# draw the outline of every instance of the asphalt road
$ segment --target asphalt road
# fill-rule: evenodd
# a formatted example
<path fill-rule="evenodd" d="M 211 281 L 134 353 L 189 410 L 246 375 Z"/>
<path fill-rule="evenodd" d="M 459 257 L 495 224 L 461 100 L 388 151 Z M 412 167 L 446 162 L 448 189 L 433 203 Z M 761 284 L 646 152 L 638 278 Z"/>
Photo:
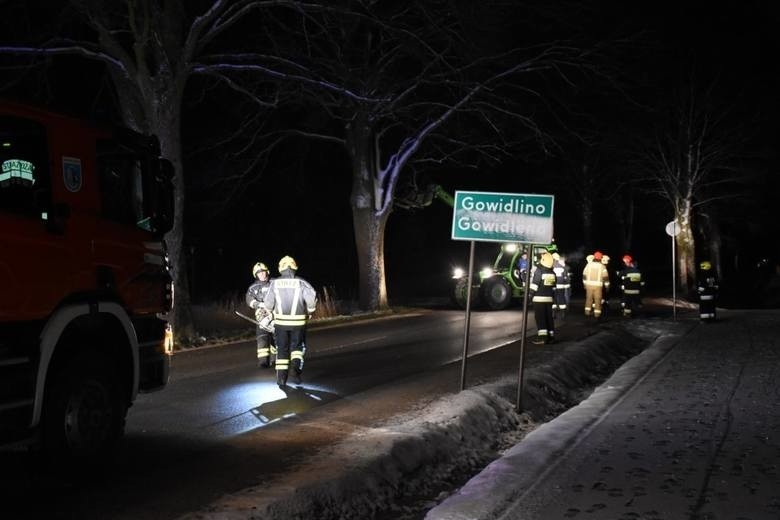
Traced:
<path fill-rule="evenodd" d="M 254 341 L 184 352 L 173 356 L 171 381 L 164 391 L 141 396 L 129 412 L 126 438 L 113 459 L 104 461 L 100 468 L 69 468 L 56 474 L 35 466 L 26 452 L 0 452 L 0 498 L 14 518 L 171 518 L 200 508 L 220 496 L 273 478 L 335 440 L 358 420 L 366 424 L 388 418 L 421 397 L 419 388 L 378 406 L 362 407 L 364 394 L 391 383 L 405 386 L 418 375 L 461 359 L 464 321 L 463 311 L 440 310 L 311 330 L 307 338 L 308 349 L 303 384 L 283 392 L 275 384 L 274 372 L 255 368 Z M 471 320 L 470 355 L 510 344 L 520 338 L 521 322 L 520 309 L 497 312 L 474 312 Z"/>

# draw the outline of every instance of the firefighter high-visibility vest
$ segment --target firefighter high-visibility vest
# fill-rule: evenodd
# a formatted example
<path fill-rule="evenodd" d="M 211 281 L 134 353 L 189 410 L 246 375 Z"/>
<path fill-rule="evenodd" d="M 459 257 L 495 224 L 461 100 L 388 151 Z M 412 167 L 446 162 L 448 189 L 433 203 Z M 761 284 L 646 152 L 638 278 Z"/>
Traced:
<path fill-rule="evenodd" d="M 533 295 L 532 301 L 536 303 L 553 303 L 553 294 L 556 287 L 556 275 L 550 268 L 543 266 L 538 266 L 534 273 L 530 287 Z"/>
<path fill-rule="evenodd" d="M 316 293 L 309 283 L 300 278 L 282 277 L 272 280 L 270 289 L 264 303 L 273 311 L 275 326 L 304 326 L 308 319 L 308 315 L 314 312 L 316 304 Z"/>
<path fill-rule="evenodd" d="M 606 267 L 599 262 L 591 261 L 586 266 L 583 272 L 583 283 L 585 287 L 599 287 L 603 286 L 607 288 L 609 287 L 609 275 Z"/>

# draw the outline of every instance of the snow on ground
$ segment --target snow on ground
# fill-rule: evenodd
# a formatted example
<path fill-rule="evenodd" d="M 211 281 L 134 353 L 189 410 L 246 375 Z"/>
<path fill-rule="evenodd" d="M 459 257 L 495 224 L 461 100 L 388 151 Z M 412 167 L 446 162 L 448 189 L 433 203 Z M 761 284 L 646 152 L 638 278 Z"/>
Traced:
<path fill-rule="evenodd" d="M 618 394 L 663 354 L 671 328 L 679 332 L 679 326 L 665 321 L 632 320 L 632 336 L 620 324 L 575 343 L 561 344 L 547 362 L 526 370 L 526 389 L 523 400 L 525 412 L 519 415 L 515 410 L 516 378 L 504 378 L 443 397 L 427 406 L 373 427 L 360 430 L 279 479 L 226 496 L 202 511 L 185 515 L 185 519 L 285 519 L 418 518 L 492 461 L 496 460 L 481 477 L 490 481 L 507 478 L 532 478 L 557 451 L 608 407 Z M 557 422 L 538 425 L 576 404 L 626 360 L 636 355 L 658 337 L 665 338 L 617 373 L 618 383 L 598 388 L 591 398 L 566 413 L 577 418 L 579 425 L 569 422 L 559 428 Z M 534 465 L 520 475 L 497 459 L 507 447 L 509 458 L 522 445 L 532 445 Z M 474 500 L 468 505 L 469 495 L 451 497 L 462 507 L 483 508 L 485 500 Z M 513 490 L 500 488 L 494 501 L 510 500 Z"/>
<path fill-rule="evenodd" d="M 584 437 L 605 415 L 613 405 L 655 365 L 660 362 L 679 340 L 682 334 L 692 327 L 688 324 L 676 324 L 675 331 L 662 332 L 651 346 L 619 368 L 605 383 L 597 388 L 585 401 L 568 410 L 552 421 L 542 425 L 472 479 L 455 495 L 425 515 L 426 520 L 490 519 L 505 511 L 508 503 L 514 501 L 543 477 L 547 469 L 570 448 L 577 445 L 578 439 Z"/>

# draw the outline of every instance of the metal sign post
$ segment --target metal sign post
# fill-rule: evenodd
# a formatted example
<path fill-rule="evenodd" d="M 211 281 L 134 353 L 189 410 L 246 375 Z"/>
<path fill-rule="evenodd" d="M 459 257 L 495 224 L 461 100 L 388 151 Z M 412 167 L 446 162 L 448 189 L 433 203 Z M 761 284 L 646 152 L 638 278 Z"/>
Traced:
<path fill-rule="evenodd" d="M 466 300 L 465 319 L 461 375 L 460 389 L 462 392 L 465 388 L 466 372 L 466 367 L 468 355 L 468 349 L 470 325 L 470 315 L 472 283 L 475 246 L 475 241 L 470 241 L 470 251 Z"/>
<path fill-rule="evenodd" d="M 666 225 L 665 232 L 671 237 L 672 251 L 672 282 L 673 304 L 673 320 L 676 320 L 676 237 L 680 232 L 680 227 L 676 220 L 673 220 Z"/>
<path fill-rule="evenodd" d="M 529 263 L 526 270 L 524 283 L 523 306 L 523 318 L 521 328 L 520 353 L 520 358 L 518 372 L 518 383 L 516 399 L 516 410 L 518 413 L 522 411 L 522 396 L 524 376 L 525 345 L 527 329 L 527 319 L 528 315 L 527 311 L 528 303 L 528 289 L 530 285 L 531 273 L 531 266 L 533 259 L 534 244 L 530 244 L 529 253 Z"/>

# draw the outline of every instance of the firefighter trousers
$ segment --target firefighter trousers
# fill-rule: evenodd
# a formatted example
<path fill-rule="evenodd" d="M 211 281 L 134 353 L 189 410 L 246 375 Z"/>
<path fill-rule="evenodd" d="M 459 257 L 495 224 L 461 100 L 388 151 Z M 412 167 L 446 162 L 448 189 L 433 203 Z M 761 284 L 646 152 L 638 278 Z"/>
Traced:
<path fill-rule="evenodd" d="M 304 326 L 288 326 L 276 325 L 275 330 L 277 353 L 276 363 L 275 365 L 277 376 L 277 384 L 281 386 L 285 386 L 288 378 L 292 356 L 295 356 L 293 365 L 299 375 L 302 364 L 302 344 L 305 328 Z"/>
<path fill-rule="evenodd" d="M 548 342 L 552 341 L 554 334 L 554 322 L 551 302 L 533 302 L 534 315 L 537 328 L 537 336 L 542 339 Z"/>
<path fill-rule="evenodd" d="M 265 367 L 270 366 L 271 358 L 276 355 L 277 351 L 274 341 L 273 334 L 264 329 L 257 327 L 256 341 L 257 343 L 257 361 Z"/>
<path fill-rule="evenodd" d="M 711 294 L 700 294 L 700 303 L 699 307 L 700 311 L 700 319 L 704 321 L 714 321 L 716 318 L 716 299 L 715 295 Z"/>
<path fill-rule="evenodd" d="M 585 297 L 584 312 L 586 316 L 590 316 L 592 312 L 595 317 L 600 317 L 602 313 L 602 309 L 603 287 L 599 286 L 586 286 L 585 288 L 586 292 Z"/>
<path fill-rule="evenodd" d="M 638 311 L 641 306 L 641 298 L 639 294 L 629 294 L 623 293 L 621 304 L 623 315 L 627 317 L 635 317 Z"/>

